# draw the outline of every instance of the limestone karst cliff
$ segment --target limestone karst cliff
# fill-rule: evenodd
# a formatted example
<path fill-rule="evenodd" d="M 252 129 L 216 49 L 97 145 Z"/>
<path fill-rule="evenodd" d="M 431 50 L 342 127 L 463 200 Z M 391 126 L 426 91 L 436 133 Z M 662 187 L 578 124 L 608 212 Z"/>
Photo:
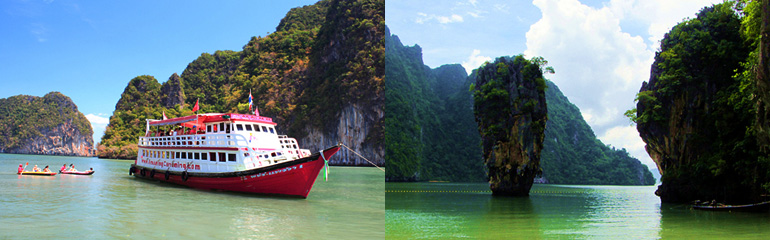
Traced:
<path fill-rule="evenodd" d="M 474 94 L 474 113 L 482 141 L 482 147 L 484 162 L 488 170 L 490 188 L 494 195 L 527 196 L 536 176 L 542 173 L 540 166 L 540 153 L 543 147 L 544 132 L 548 118 L 545 94 L 546 83 L 539 63 L 525 59 L 522 55 L 512 57 L 498 57 L 495 62 L 489 63 L 474 71 L 473 75 L 475 79 Z"/>
<path fill-rule="evenodd" d="M 632 117 L 637 123 L 637 128 L 649 154 L 657 165 L 662 177 L 662 183 L 656 192 L 663 202 L 685 203 L 694 200 L 714 200 L 725 203 L 744 203 L 760 201 L 765 191 L 762 187 L 768 173 L 768 163 L 759 159 L 757 153 L 759 149 L 753 127 L 755 118 L 756 104 L 750 88 L 755 84 L 743 72 L 753 72 L 744 61 L 751 63 L 751 41 L 746 40 L 747 35 L 741 33 L 741 18 L 727 2 L 702 9 L 694 19 L 688 19 L 672 28 L 661 41 L 661 47 L 651 68 L 650 80 L 643 84 L 637 96 L 637 111 Z"/>
<path fill-rule="evenodd" d="M 51 92 L 42 97 L 19 95 L 0 99 L 0 146 L 0 152 L 8 153 L 77 156 L 93 156 L 93 131 L 89 122 L 70 98 L 58 92 Z"/>
<path fill-rule="evenodd" d="M 163 111 L 170 118 L 191 114 L 190 108 L 199 101 L 201 113 L 251 113 L 254 109 L 248 109 L 248 94 L 252 94 L 260 115 L 270 117 L 277 123 L 277 133 L 297 138 L 300 147 L 316 151 L 342 143 L 379 165 L 384 165 L 381 119 L 384 115 L 383 110 L 382 81 L 384 77 L 384 64 L 382 59 L 384 26 L 384 0 L 323 0 L 315 4 L 292 9 L 281 21 L 275 31 L 266 36 L 252 37 L 244 46 L 242 51 L 225 50 L 202 54 L 191 62 L 178 77 L 175 73 L 161 86 L 152 76 L 140 76 L 130 82 L 118 103 L 102 140 L 100 157 L 132 159 L 136 156 L 136 138 L 143 133 L 144 118 L 159 119 Z M 371 165 L 346 149 L 342 149 L 329 163 L 335 165 Z M 146 83 L 146 88 L 132 87 L 140 81 Z"/>

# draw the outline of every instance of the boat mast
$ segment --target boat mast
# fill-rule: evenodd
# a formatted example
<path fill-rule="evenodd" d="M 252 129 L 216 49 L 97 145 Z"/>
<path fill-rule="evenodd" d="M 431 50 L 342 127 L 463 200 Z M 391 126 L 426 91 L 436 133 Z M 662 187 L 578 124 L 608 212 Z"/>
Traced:
<path fill-rule="evenodd" d="M 146 129 L 145 136 L 148 132 L 149 134 L 149 121 L 150 123 L 151 119 L 146 119 Z"/>

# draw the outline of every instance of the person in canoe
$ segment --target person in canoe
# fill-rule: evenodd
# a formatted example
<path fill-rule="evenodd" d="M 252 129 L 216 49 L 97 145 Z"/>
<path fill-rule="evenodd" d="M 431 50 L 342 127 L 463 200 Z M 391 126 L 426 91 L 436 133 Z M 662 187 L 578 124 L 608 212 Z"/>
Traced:
<path fill-rule="evenodd" d="M 77 172 L 77 171 L 74 166 L 74 164 L 70 164 L 70 168 L 67 170 L 73 172 Z"/>
<path fill-rule="evenodd" d="M 38 166 L 36 164 L 32 170 L 34 172 L 40 172 L 40 170 Z"/>
<path fill-rule="evenodd" d="M 18 174 L 22 173 L 24 169 L 23 164 L 20 164 L 18 170 Z"/>
<path fill-rule="evenodd" d="M 59 172 L 65 171 L 66 169 L 66 163 L 64 164 L 63 165 L 60 170 Z"/>
<path fill-rule="evenodd" d="M 51 172 L 48 165 L 43 169 L 43 172 L 48 173 L 50 173 Z"/>

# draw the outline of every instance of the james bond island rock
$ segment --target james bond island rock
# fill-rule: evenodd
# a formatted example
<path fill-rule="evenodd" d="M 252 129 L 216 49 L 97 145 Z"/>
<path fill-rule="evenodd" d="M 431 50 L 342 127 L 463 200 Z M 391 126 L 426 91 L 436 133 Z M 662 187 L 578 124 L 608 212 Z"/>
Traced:
<path fill-rule="evenodd" d="M 42 97 L 19 95 L 0 99 L 0 136 L 0 152 L 5 153 L 55 155 L 78 156 L 93 156 L 93 131 L 89 121 L 84 116 L 70 98 L 58 92 L 51 92 Z"/>
<path fill-rule="evenodd" d="M 253 109 L 248 109 L 248 94 L 252 93 L 254 104 L 262 116 L 270 116 L 281 127 L 278 134 L 295 136 L 301 147 L 316 151 L 340 143 L 345 144 L 380 166 L 384 165 L 383 128 L 381 123 L 384 116 L 382 90 L 384 75 L 384 0 L 322 0 L 315 4 L 291 9 L 281 21 L 274 32 L 266 36 L 252 37 L 240 51 L 217 51 L 212 54 L 204 53 L 190 63 L 178 77 L 175 73 L 162 86 L 152 76 L 141 76 L 131 80 L 118 103 L 100 145 L 100 157 L 132 159 L 136 157 L 136 142 L 139 135 L 144 133 L 144 118 L 160 119 L 163 112 L 170 118 L 193 114 L 190 109 L 199 100 L 200 113 L 252 113 Z M 372 165 L 344 148 L 329 161 L 333 165 Z"/>
<path fill-rule="evenodd" d="M 747 59 L 750 50 L 740 31 L 742 23 L 729 4 L 725 3 L 702 9 L 695 19 L 689 19 L 675 26 L 662 40 L 660 52 L 656 53 L 649 82 L 644 83 L 637 96 L 637 114 L 631 116 L 637 123 L 637 128 L 649 154 L 656 163 L 662 176 L 662 183 L 656 192 L 663 202 L 682 203 L 698 200 L 714 200 L 724 203 L 744 203 L 758 201 L 763 193 L 761 188 L 762 178 L 767 175 L 767 164 L 758 163 L 756 139 L 750 127 L 753 123 L 755 107 L 749 86 L 753 86 L 734 73 L 747 70 L 741 62 Z"/>
<path fill-rule="evenodd" d="M 544 132 L 548 118 L 545 94 L 546 84 L 541 68 L 545 61 L 541 59 L 526 60 L 522 55 L 512 57 L 499 57 L 494 63 L 489 63 L 474 71 L 475 78 L 474 95 L 474 113 L 482 141 L 483 158 L 488 171 L 490 187 L 494 195 L 521 196 L 528 196 L 535 176 L 541 174 L 540 163 L 540 153 L 543 146 Z"/>

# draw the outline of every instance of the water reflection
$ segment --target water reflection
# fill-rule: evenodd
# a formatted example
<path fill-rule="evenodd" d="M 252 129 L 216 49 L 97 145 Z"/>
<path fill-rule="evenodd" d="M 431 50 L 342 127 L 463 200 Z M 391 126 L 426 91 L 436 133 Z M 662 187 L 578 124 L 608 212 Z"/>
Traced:
<path fill-rule="evenodd" d="M 639 238 L 646 239 L 659 237 L 661 221 L 660 200 L 652 194 L 655 187 L 570 186 L 546 185 L 534 185 L 530 197 L 520 198 L 491 197 L 486 184 L 410 183 L 388 183 L 386 195 L 386 216 L 388 237 L 401 238 L 531 238 L 535 239 L 548 238 Z"/>
<path fill-rule="evenodd" d="M 712 239 L 766 239 L 770 233 L 770 213 L 723 212 L 704 211 L 691 209 L 688 205 L 674 204 L 661 204 L 661 232 L 660 236 L 665 239 L 685 238 L 696 238 L 700 237 Z"/>

